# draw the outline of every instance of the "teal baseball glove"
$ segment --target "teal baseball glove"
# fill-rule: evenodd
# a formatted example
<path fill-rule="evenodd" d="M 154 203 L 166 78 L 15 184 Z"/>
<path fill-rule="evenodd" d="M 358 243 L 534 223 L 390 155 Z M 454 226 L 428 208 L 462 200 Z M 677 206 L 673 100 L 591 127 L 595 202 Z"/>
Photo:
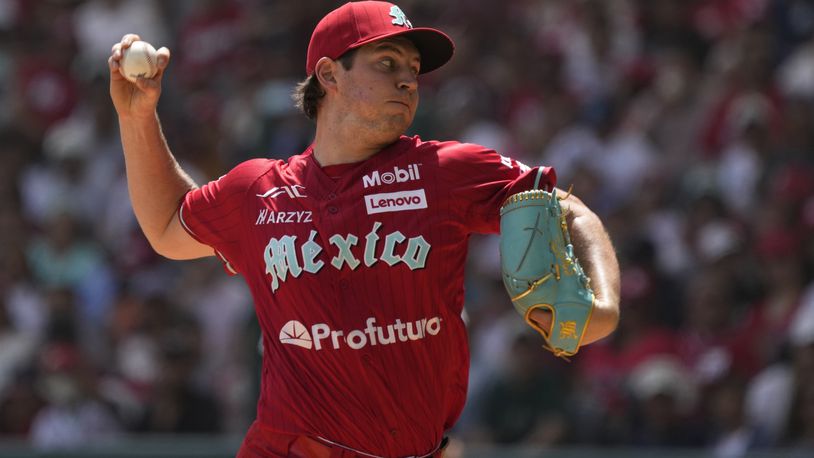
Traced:
<path fill-rule="evenodd" d="M 574 254 L 563 210 L 555 191 L 551 193 L 536 189 L 515 194 L 508 198 L 500 210 L 500 250 L 503 282 L 517 311 L 522 315 L 527 323 L 542 334 L 546 342 L 546 348 L 559 357 L 567 357 L 577 353 L 593 310 L 594 296 L 588 279 Z M 552 315 L 552 327 L 545 330 L 530 318 L 531 311 L 539 308 L 548 309 Z"/>

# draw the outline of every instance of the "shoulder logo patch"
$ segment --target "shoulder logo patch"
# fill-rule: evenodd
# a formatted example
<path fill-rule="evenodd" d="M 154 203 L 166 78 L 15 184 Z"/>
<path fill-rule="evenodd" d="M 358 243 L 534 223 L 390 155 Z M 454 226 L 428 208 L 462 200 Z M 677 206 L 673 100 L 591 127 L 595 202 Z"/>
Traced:
<path fill-rule="evenodd" d="M 286 186 L 274 187 L 262 194 L 256 194 L 257 197 L 264 198 L 276 198 L 281 195 L 285 194 L 292 198 L 299 198 L 308 197 L 303 192 L 305 189 L 305 187 L 301 185 L 295 184 L 296 185 Z"/>

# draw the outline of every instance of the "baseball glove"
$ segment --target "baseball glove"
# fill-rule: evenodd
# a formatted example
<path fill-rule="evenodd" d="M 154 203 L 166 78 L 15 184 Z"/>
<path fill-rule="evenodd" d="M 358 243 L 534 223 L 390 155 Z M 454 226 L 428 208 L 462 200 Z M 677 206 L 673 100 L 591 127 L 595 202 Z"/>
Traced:
<path fill-rule="evenodd" d="M 593 310 L 594 295 L 588 278 L 574 255 L 565 216 L 556 193 L 536 189 L 515 194 L 508 198 L 500 210 L 501 219 L 500 224 L 501 233 L 500 250 L 503 282 L 517 311 L 522 315 L 527 323 L 542 334 L 546 342 L 546 348 L 559 357 L 567 357 L 577 353 Z M 539 307 L 549 310 L 552 315 L 551 329 L 544 329 L 530 318 L 531 312 Z"/>

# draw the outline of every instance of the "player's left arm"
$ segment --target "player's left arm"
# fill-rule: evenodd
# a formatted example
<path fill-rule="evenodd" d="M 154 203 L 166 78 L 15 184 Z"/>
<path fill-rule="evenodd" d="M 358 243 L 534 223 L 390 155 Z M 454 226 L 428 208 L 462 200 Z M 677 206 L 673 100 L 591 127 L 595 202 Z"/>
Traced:
<path fill-rule="evenodd" d="M 569 196 L 560 202 L 564 212 L 575 254 L 588 277 L 595 296 L 594 308 L 582 341 L 582 345 L 594 342 L 608 335 L 616 329 L 620 314 L 620 271 L 617 258 L 610 238 L 599 217 L 578 198 L 561 189 L 557 189 L 557 196 Z M 543 309 L 537 309 L 531 312 L 531 318 L 539 323 L 545 329 L 551 329 L 551 314 Z"/>

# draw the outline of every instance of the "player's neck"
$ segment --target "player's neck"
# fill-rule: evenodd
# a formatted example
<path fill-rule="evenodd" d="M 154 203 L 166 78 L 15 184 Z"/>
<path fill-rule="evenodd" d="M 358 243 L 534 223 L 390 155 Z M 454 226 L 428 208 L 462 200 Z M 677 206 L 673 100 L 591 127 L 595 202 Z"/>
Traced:
<path fill-rule="evenodd" d="M 343 164 L 361 162 L 373 156 L 388 145 L 369 142 L 365 142 L 363 138 L 347 129 L 332 128 L 332 124 L 324 123 L 318 123 L 315 138 L 313 145 L 314 157 L 322 167 Z"/>

